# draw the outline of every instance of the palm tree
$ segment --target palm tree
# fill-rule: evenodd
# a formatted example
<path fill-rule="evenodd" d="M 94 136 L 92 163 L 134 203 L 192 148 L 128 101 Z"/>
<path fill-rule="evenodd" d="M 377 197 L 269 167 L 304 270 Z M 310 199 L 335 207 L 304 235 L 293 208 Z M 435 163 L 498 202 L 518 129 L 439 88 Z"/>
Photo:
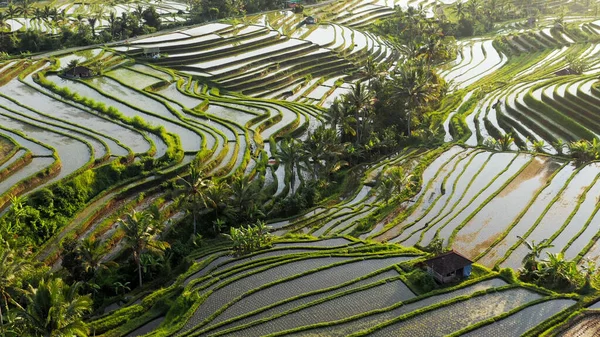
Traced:
<path fill-rule="evenodd" d="M 458 17 L 459 19 L 463 19 L 465 15 L 466 12 L 464 3 L 461 1 L 457 1 L 459 2 L 456 2 L 453 8 L 453 10 Z"/>
<path fill-rule="evenodd" d="M 168 243 L 154 239 L 155 236 L 161 233 L 161 229 L 160 226 L 149 213 L 143 212 L 139 213 L 134 210 L 132 212 L 126 215 L 126 219 L 124 220 L 119 219 L 118 222 L 125 233 L 124 240 L 127 246 L 133 250 L 133 258 L 138 270 L 139 282 L 140 288 L 143 284 L 142 281 L 141 255 L 146 251 L 152 252 L 160 254 L 167 248 L 169 247 Z"/>
<path fill-rule="evenodd" d="M 303 155 L 301 149 L 301 144 L 297 140 L 292 138 L 287 138 L 289 139 L 285 139 L 281 142 L 278 150 L 276 156 L 280 162 L 285 165 L 290 169 L 291 175 L 290 180 L 292 195 L 295 191 L 296 173 L 300 173 L 300 163 L 304 160 Z"/>
<path fill-rule="evenodd" d="M 4 32 L 5 28 L 9 28 L 9 26 L 7 22 L 8 16 L 8 15 L 3 12 L 0 12 L 0 35 L 3 38 L 4 35 L 2 33 Z"/>
<path fill-rule="evenodd" d="M 336 98 L 332 105 L 329 108 L 326 114 L 332 129 L 338 131 L 338 127 L 342 122 L 342 121 L 346 115 L 345 107 L 340 100 Z"/>
<path fill-rule="evenodd" d="M 470 0 L 466 3 L 465 8 L 471 17 L 471 18 L 476 19 L 478 15 L 480 9 L 480 5 L 479 0 Z"/>
<path fill-rule="evenodd" d="M 24 1 L 18 9 L 19 13 L 23 16 L 25 23 L 25 27 L 27 31 L 29 28 L 28 22 L 28 18 L 32 13 L 33 15 L 33 7 L 27 2 L 29 1 Z"/>
<path fill-rule="evenodd" d="M 249 176 L 244 174 L 235 176 L 231 184 L 231 203 L 234 209 L 238 211 L 242 214 L 251 215 L 249 212 L 257 203 L 260 197 L 260 189 L 256 183 L 252 182 Z"/>
<path fill-rule="evenodd" d="M 142 5 L 138 3 L 134 9 L 133 12 L 134 16 L 136 17 L 138 22 L 141 23 L 142 19 L 142 14 L 143 16 L 144 9 Z"/>
<path fill-rule="evenodd" d="M 18 253 L 7 244 L 0 250 L 0 332 L 4 332 L 2 303 L 8 314 L 9 310 L 9 303 L 14 305 L 19 308 L 21 306 L 13 298 L 24 293 L 24 292 L 20 284 L 20 279 L 23 273 L 26 273 L 30 267 L 30 263 L 23 259 L 21 254 Z"/>
<path fill-rule="evenodd" d="M 309 134 L 302 147 L 303 153 L 308 165 L 313 167 L 313 179 L 318 179 L 320 171 L 327 174 L 337 171 L 338 169 L 347 164 L 347 162 L 339 160 L 346 147 L 342 144 L 341 145 L 340 139 L 335 130 L 321 125 Z"/>
<path fill-rule="evenodd" d="M 5 12 L 11 20 L 11 24 L 12 24 L 15 16 L 19 14 L 19 9 L 16 7 L 11 3 L 12 4 L 9 4 Z M 13 28 L 11 25 L 11 30 L 13 30 Z"/>
<path fill-rule="evenodd" d="M 526 272 L 534 271 L 537 267 L 537 260 L 540 256 L 543 250 L 554 247 L 548 239 L 543 239 L 536 245 L 535 240 L 529 241 L 525 240 L 520 236 L 516 237 L 521 240 L 525 244 L 529 251 L 522 259 L 522 263 L 524 268 Z"/>
<path fill-rule="evenodd" d="M 98 18 L 96 17 L 91 17 L 87 19 L 87 20 L 91 28 L 92 33 L 92 37 L 96 37 L 95 28 Z"/>
<path fill-rule="evenodd" d="M 79 251 L 82 259 L 82 266 L 85 270 L 87 272 L 93 275 L 93 279 L 99 271 L 103 269 L 107 269 L 111 266 L 117 263 L 110 261 L 106 262 L 102 262 L 103 258 L 106 254 L 107 250 L 101 243 L 101 241 L 87 238 L 82 241 L 79 247 Z"/>
<path fill-rule="evenodd" d="M 34 22 L 35 20 L 38 25 L 38 27 L 41 27 L 42 25 L 43 20 L 44 16 L 44 13 L 42 9 L 38 7 L 36 7 L 33 12 L 33 16 Z"/>
<path fill-rule="evenodd" d="M 131 18 L 128 13 L 122 11 L 121 16 L 118 21 L 120 25 L 119 34 L 120 32 L 120 38 L 122 39 L 124 34 L 130 26 Z"/>
<path fill-rule="evenodd" d="M 78 14 L 75 18 L 75 20 L 78 32 L 82 29 L 84 21 L 84 18 L 82 14 Z"/>
<path fill-rule="evenodd" d="M 110 12 L 108 17 L 107 20 L 109 25 L 109 29 L 111 33 L 111 36 L 114 37 L 115 35 L 116 30 L 116 26 L 118 22 L 118 20 L 116 16 L 114 11 Z"/>
<path fill-rule="evenodd" d="M 404 107 L 407 125 L 407 136 L 411 136 L 411 128 L 412 120 L 416 112 L 420 112 L 424 104 L 429 102 L 433 99 L 432 91 L 438 86 L 433 80 L 432 75 L 427 66 L 417 62 L 416 64 L 410 63 L 406 63 L 402 65 L 397 75 L 394 79 L 397 90 L 394 99 L 398 102 L 404 102 Z"/>
<path fill-rule="evenodd" d="M 213 180 L 209 186 L 205 189 L 201 195 L 201 198 L 203 202 L 205 207 L 212 210 L 215 214 L 216 220 L 220 220 L 220 215 L 224 215 L 230 218 L 232 214 L 227 212 L 232 210 L 228 205 L 228 201 L 230 201 L 231 193 L 231 187 L 224 181 L 215 181 Z M 218 225 L 215 221 L 213 228 L 213 232 L 217 234 L 221 231 Z M 221 213 L 220 210 L 224 210 Z"/>
<path fill-rule="evenodd" d="M 206 179 L 202 176 L 202 172 L 194 162 L 190 167 L 187 179 L 179 177 L 184 183 L 184 188 L 183 192 L 185 195 L 188 206 L 191 210 L 193 218 L 193 233 L 195 237 L 197 233 L 197 216 L 200 203 L 202 200 L 204 194 L 204 190 L 208 188 L 212 180 Z"/>
<path fill-rule="evenodd" d="M 361 137 L 364 130 L 364 126 L 366 125 L 366 116 L 372 105 L 373 95 L 361 82 L 357 82 L 352 88 L 352 90 L 346 95 L 346 99 L 354 113 L 356 121 L 356 145 L 360 144 Z"/>
<path fill-rule="evenodd" d="M 42 280 L 39 284 L 36 290 L 30 286 L 30 295 L 27 296 L 27 309 L 19 312 L 24 322 L 24 328 L 29 336 L 43 337 L 52 336 L 74 336 L 87 337 L 89 330 L 82 317 L 92 311 L 92 301 L 89 295 L 80 296 L 79 291 L 82 285 L 81 283 L 76 283 L 71 286 L 65 283 L 59 278 L 46 281 Z"/>

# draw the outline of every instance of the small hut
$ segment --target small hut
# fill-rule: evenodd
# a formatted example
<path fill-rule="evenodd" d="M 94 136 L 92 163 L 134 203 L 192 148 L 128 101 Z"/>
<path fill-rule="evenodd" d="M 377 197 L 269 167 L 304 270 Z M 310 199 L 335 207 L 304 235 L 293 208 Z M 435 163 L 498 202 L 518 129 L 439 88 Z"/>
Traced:
<path fill-rule="evenodd" d="M 64 72 L 64 76 L 74 78 L 87 78 L 91 77 L 95 74 L 94 73 L 90 68 L 83 66 L 76 66 L 69 69 Z"/>
<path fill-rule="evenodd" d="M 294 8 L 299 5 L 301 4 L 301 0 L 289 0 L 285 2 L 286 7 L 289 8 Z"/>
<path fill-rule="evenodd" d="M 143 56 L 146 58 L 151 58 L 156 59 L 160 57 L 160 48 L 158 47 L 152 47 L 148 48 L 144 48 L 143 51 Z"/>
<path fill-rule="evenodd" d="M 305 24 L 316 24 L 316 20 L 313 16 L 309 16 L 305 18 L 304 21 Z"/>
<path fill-rule="evenodd" d="M 555 72 L 555 75 L 558 76 L 565 76 L 575 74 L 577 73 L 570 68 L 568 67 L 566 68 L 565 68 Z"/>
<path fill-rule="evenodd" d="M 472 269 L 472 261 L 467 258 L 456 251 L 452 250 L 452 251 L 439 255 L 428 260 L 424 261 L 428 273 L 433 276 L 436 281 L 443 284 L 470 277 Z"/>

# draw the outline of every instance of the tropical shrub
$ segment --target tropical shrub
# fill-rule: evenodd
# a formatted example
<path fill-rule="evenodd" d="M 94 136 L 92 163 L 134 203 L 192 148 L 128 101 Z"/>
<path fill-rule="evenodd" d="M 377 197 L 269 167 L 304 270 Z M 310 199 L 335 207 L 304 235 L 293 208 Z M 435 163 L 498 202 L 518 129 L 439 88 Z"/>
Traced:
<path fill-rule="evenodd" d="M 574 160 L 576 165 L 579 166 L 589 162 L 600 158 L 600 142 L 596 139 L 592 140 L 594 141 L 583 140 L 572 142 L 568 144 L 568 147 L 571 158 Z"/>
<path fill-rule="evenodd" d="M 244 255 L 263 248 L 269 247 L 272 242 L 272 236 L 269 232 L 269 227 L 265 225 L 265 223 L 261 221 L 257 221 L 256 225 L 251 225 L 244 227 L 237 228 L 233 227 L 230 228 L 230 234 L 225 234 L 225 236 L 233 242 L 233 250 L 236 255 Z"/>

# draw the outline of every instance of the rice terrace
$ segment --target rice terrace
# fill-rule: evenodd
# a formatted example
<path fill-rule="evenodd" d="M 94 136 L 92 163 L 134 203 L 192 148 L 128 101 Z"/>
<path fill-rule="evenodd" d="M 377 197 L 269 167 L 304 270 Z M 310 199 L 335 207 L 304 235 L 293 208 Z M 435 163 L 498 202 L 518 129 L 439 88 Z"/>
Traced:
<path fill-rule="evenodd" d="M 111 0 L 10 0 L 0 2 L 0 337 L 130 336 L 600 336 L 600 0 Z"/>

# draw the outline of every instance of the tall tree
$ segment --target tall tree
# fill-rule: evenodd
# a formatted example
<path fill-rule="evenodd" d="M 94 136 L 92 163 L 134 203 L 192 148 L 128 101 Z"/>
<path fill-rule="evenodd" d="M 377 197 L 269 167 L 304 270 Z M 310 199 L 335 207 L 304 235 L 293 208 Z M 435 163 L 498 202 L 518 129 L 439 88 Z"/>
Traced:
<path fill-rule="evenodd" d="M 364 137 L 365 126 L 367 122 L 367 117 L 372 107 L 373 93 L 369 91 L 367 87 L 360 82 L 357 82 L 352 88 L 348 95 L 346 95 L 346 99 L 354 114 L 356 126 L 355 130 L 356 134 L 356 145 L 360 144 L 361 138 Z"/>
<path fill-rule="evenodd" d="M 23 16 L 25 23 L 25 29 L 28 30 L 29 28 L 29 17 L 33 14 L 34 10 L 30 3 L 27 1 L 23 1 L 21 5 L 18 9 L 19 14 Z"/>
<path fill-rule="evenodd" d="M 92 37 L 94 37 L 96 36 L 95 27 L 97 23 L 98 20 L 97 17 L 88 17 L 87 20 L 90 26 L 92 33 Z"/>
<path fill-rule="evenodd" d="M 107 250 L 100 240 L 85 238 L 81 243 L 79 247 L 80 254 L 82 262 L 82 266 L 87 273 L 92 275 L 94 279 L 100 270 L 106 269 L 117 264 L 111 261 L 105 263 L 103 259 L 107 252 Z"/>
<path fill-rule="evenodd" d="M 231 203 L 234 210 L 247 217 L 246 221 L 253 221 L 254 215 L 251 211 L 253 211 L 255 206 L 260 202 L 260 189 L 256 182 L 251 181 L 250 176 L 241 174 L 234 177 L 231 186 L 231 195 L 232 201 Z"/>
<path fill-rule="evenodd" d="M 206 208 L 212 210 L 215 214 L 215 221 L 213 224 L 213 231 L 216 235 L 220 233 L 220 226 L 223 222 L 217 222 L 222 215 L 228 218 L 232 218 L 231 208 L 229 207 L 228 203 L 231 197 L 231 187 L 224 181 L 216 181 L 213 177 L 212 183 L 209 184 L 208 188 L 204 189 L 201 198 Z"/>
<path fill-rule="evenodd" d="M 344 111 L 345 107 L 342 103 L 342 101 L 336 98 L 334 102 L 328 110 L 326 115 L 331 126 L 331 128 L 337 132 L 339 126 L 342 122 L 346 115 L 346 112 Z"/>
<path fill-rule="evenodd" d="M 10 4 L 9 4 L 5 12 L 11 20 L 14 20 L 14 17 L 20 13 L 19 8 L 15 7 L 12 3 Z M 14 30 L 12 27 L 10 28 L 13 30 Z M 11 23 L 12 25 L 12 22 Z"/>
<path fill-rule="evenodd" d="M 454 5 L 453 10 L 459 19 L 463 19 L 465 15 L 466 11 L 465 8 L 465 4 L 461 1 L 457 1 Z"/>
<path fill-rule="evenodd" d="M 26 330 L 28 336 L 36 337 L 65 336 L 71 336 L 88 337 L 89 330 L 82 318 L 92 310 L 92 301 L 89 295 L 80 296 L 79 291 L 82 285 L 80 282 L 70 286 L 58 278 L 47 280 L 42 280 L 36 289 L 30 287 L 30 295 L 27 296 L 27 306 L 25 310 L 20 310 L 20 315 L 23 319 L 25 332 Z"/>
<path fill-rule="evenodd" d="M 334 172 L 348 163 L 339 159 L 344 152 L 345 148 L 335 130 L 321 125 L 308 135 L 302 146 L 303 152 L 308 165 L 312 167 L 313 179 L 319 179 L 320 173 L 326 175 Z"/>
<path fill-rule="evenodd" d="M 418 59 L 412 62 L 407 62 L 402 65 L 393 80 L 395 89 L 394 98 L 397 102 L 403 102 L 407 129 L 407 136 L 411 136 L 412 126 L 412 120 L 417 114 L 423 110 L 425 104 L 429 103 L 435 99 L 435 91 L 439 86 L 433 77 L 431 70 L 428 66 L 423 64 L 424 59 Z"/>
<path fill-rule="evenodd" d="M 168 243 L 155 239 L 155 237 L 161 233 L 161 226 L 154 219 L 151 214 L 144 212 L 136 212 L 134 209 L 131 213 L 127 214 L 125 220 L 118 219 L 120 226 L 125 232 L 124 240 L 127 246 L 132 249 L 134 261 L 137 267 L 140 287 L 143 286 L 141 260 L 141 256 L 145 251 L 162 254 L 167 247 L 169 247 Z"/>
<path fill-rule="evenodd" d="M 205 178 L 196 163 L 192 163 L 189 168 L 189 172 L 186 178 L 179 177 L 184 184 L 184 188 L 182 191 L 185 195 L 187 206 L 191 211 L 193 218 L 193 231 L 194 237 L 197 233 L 197 218 L 199 209 L 201 204 L 206 204 L 203 200 L 204 191 L 209 187 L 211 180 Z"/>
<path fill-rule="evenodd" d="M 298 140 L 292 138 L 288 138 L 281 141 L 281 142 L 278 150 L 276 156 L 280 162 L 282 164 L 286 165 L 290 170 L 291 177 L 290 175 L 291 192 L 295 193 L 296 174 L 300 174 L 300 166 L 304 158 L 301 148 L 301 145 Z"/>
<path fill-rule="evenodd" d="M 109 27 L 110 32 L 112 37 L 114 37 L 116 33 L 116 29 L 118 22 L 118 20 L 114 11 L 111 11 L 107 19 Z"/>

